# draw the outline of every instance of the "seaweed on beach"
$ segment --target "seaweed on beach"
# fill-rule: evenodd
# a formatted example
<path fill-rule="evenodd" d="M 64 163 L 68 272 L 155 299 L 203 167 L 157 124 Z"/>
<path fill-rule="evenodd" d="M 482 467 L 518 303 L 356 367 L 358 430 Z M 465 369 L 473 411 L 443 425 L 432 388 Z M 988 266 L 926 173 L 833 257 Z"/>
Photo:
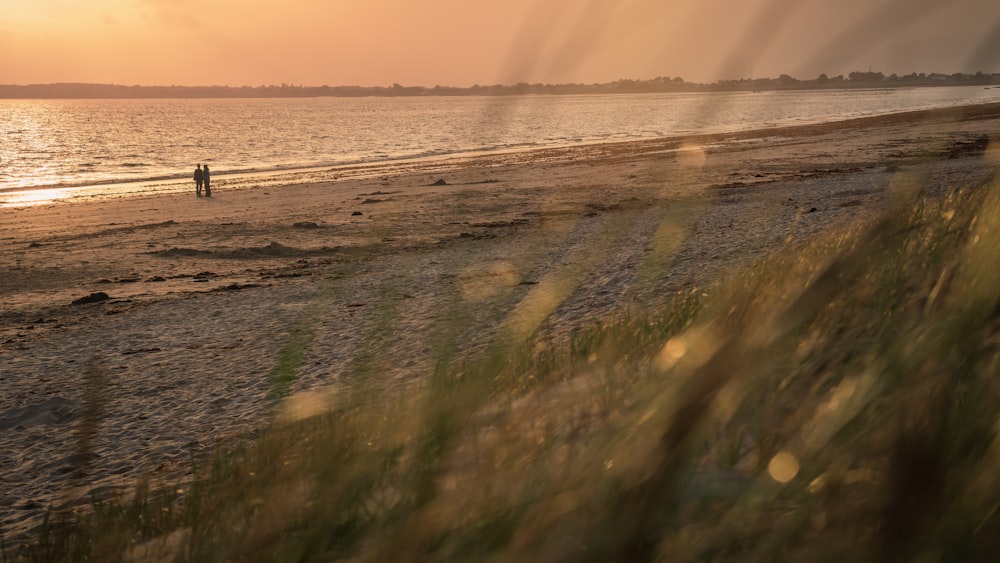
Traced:
<path fill-rule="evenodd" d="M 336 247 L 325 247 L 304 249 L 288 246 L 273 241 L 266 245 L 259 247 L 231 248 L 223 248 L 210 250 L 174 247 L 166 249 L 147 252 L 147 254 L 163 257 L 198 257 L 224 259 L 273 258 L 287 258 L 330 255 L 338 253 L 342 248 Z"/>

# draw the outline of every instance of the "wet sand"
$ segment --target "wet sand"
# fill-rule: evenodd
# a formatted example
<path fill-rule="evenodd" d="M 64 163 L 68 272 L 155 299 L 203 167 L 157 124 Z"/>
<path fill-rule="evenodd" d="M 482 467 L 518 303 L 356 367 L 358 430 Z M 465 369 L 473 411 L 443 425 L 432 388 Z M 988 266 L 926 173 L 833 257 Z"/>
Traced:
<path fill-rule="evenodd" d="M 703 287 L 782 248 L 831 229 L 867 221 L 887 206 L 895 181 L 919 175 L 938 193 L 989 178 L 1000 160 L 988 141 L 1000 138 L 1000 104 L 735 134 L 599 145 L 459 159 L 213 182 L 213 198 L 197 198 L 192 193 L 52 204 L 0 210 L 0 523 L 7 538 L 37 526 L 46 508 L 85 503 L 90 496 L 127 488 L 143 472 L 168 480 L 183 476 L 192 457 L 222 441 L 246 436 L 276 413 L 272 374 L 285 346 L 304 343 L 308 348 L 291 391 L 300 394 L 351 384 L 352 375 L 363 369 L 384 386 L 417 385 L 433 365 L 441 341 L 455 343 L 456 357 L 471 357 L 499 337 L 524 338 L 533 333 L 558 344 L 573 330 L 610 319 L 630 307 L 653 309 L 672 293 Z"/>

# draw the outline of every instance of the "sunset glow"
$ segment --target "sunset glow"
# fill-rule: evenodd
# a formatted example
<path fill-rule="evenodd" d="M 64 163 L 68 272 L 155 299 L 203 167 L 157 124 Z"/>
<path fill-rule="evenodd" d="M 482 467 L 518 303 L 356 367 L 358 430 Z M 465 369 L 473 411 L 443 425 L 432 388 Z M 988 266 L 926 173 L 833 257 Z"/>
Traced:
<path fill-rule="evenodd" d="M 296 0 L 247 2 L 239 0 L 5 0 L 0 16 L 0 84 L 79 82 L 155 85 L 258 85 L 287 83 L 309 85 L 468 85 L 525 82 L 599 82 L 627 78 L 678 76 L 693 82 L 787 73 L 803 79 L 872 68 L 887 73 L 1000 71 L 1000 4 L 991 0 L 962 0 L 946 3 L 917 0 L 802 0 L 699 1 L 695 0 L 509 0 L 500 4 L 462 0 Z"/>

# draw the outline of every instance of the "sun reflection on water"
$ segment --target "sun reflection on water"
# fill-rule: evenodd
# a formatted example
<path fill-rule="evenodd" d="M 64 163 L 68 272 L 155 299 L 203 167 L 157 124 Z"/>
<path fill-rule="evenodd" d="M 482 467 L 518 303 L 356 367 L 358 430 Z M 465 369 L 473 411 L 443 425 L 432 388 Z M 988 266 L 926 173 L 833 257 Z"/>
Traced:
<path fill-rule="evenodd" d="M 65 188 L 51 188 L 47 189 L 34 189 L 22 191 L 4 192 L 0 192 L 0 207 L 20 207 L 40 205 L 51 203 L 57 200 L 69 198 L 71 194 L 69 189 Z"/>

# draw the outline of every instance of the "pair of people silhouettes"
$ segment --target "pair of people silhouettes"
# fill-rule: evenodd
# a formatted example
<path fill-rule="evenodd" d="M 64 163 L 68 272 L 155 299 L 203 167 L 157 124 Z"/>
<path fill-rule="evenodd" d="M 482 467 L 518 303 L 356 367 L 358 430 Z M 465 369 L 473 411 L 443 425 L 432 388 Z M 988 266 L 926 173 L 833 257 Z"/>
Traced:
<path fill-rule="evenodd" d="M 202 197 L 202 190 L 204 187 L 204 195 L 207 197 L 211 197 L 210 181 L 210 174 L 209 167 L 206 163 L 203 168 L 201 164 L 198 164 L 194 172 L 194 178 L 196 185 L 196 197 Z"/>

